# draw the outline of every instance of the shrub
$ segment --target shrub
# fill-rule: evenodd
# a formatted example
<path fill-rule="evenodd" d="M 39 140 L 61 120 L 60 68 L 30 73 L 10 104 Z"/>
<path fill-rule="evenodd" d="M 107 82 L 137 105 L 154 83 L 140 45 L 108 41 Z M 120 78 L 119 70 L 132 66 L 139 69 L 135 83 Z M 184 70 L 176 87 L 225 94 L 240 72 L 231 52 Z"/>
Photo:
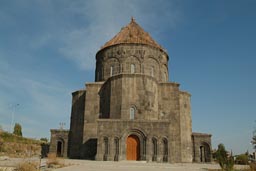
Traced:
<path fill-rule="evenodd" d="M 232 171 L 234 167 L 234 160 L 232 156 L 228 157 L 227 152 L 225 149 L 225 146 L 223 144 L 219 144 L 218 146 L 218 150 L 216 152 L 216 158 L 219 163 L 219 164 L 222 169 L 222 170 L 227 171 Z"/>
<path fill-rule="evenodd" d="M 238 164 L 247 165 L 248 163 L 248 156 L 245 154 L 240 154 L 242 155 L 238 155 L 236 158 L 236 159 L 235 163 Z"/>

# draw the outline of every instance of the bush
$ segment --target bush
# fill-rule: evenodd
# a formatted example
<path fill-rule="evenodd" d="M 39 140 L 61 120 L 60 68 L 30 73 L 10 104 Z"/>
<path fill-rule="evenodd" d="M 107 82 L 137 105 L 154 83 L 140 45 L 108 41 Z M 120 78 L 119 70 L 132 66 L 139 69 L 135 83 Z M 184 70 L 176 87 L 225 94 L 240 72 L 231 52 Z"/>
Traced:
<path fill-rule="evenodd" d="M 248 163 L 248 156 L 245 154 L 240 154 L 242 155 L 238 155 L 236 158 L 235 163 L 238 164 L 247 165 Z"/>

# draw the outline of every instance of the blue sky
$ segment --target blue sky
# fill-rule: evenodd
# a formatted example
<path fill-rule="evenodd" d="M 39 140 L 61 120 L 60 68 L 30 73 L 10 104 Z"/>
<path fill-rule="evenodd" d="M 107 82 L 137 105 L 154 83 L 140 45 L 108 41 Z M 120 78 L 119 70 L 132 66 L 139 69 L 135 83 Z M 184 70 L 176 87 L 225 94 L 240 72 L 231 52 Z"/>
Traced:
<path fill-rule="evenodd" d="M 65 122 L 68 129 L 71 107 L 71 92 L 84 88 L 85 82 L 94 82 L 95 55 L 102 45 L 113 37 L 121 28 L 129 23 L 131 16 L 135 16 L 136 21 L 160 44 L 167 50 L 170 57 L 169 66 L 170 80 L 181 84 L 180 88 L 191 93 L 193 131 L 211 133 L 214 149 L 220 143 L 224 143 L 228 150 L 232 149 L 235 154 L 253 150 L 250 142 L 253 130 L 256 125 L 256 99 L 256 81 L 255 77 L 256 71 L 256 0 L 217 0 L 213 1 L 199 0 L 160 0 L 156 1 L 144 0 L 78 0 L 74 1 L 66 0 L 0 0 L 0 126 L 9 131 L 13 112 L 15 121 L 22 124 L 24 136 L 37 138 L 50 136 L 49 128 L 58 128 L 60 122 Z M 20 104 L 16 108 L 14 104 Z"/>

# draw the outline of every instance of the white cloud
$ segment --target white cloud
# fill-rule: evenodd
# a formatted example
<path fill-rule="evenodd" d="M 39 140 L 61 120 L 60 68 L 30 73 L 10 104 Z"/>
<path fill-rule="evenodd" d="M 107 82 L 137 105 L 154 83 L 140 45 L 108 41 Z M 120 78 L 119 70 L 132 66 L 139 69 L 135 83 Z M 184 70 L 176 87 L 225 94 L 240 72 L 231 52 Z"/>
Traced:
<path fill-rule="evenodd" d="M 27 136 L 37 137 L 40 136 L 48 136 L 49 128 L 56 127 L 58 123 L 63 121 L 69 124 L 69 120 L 71 103 L 70 90 L 64 85 L 55 80 L 47 79 L 41 80 L 34 76 L 14 69 L 9 67 L 5 67 L 0 69 L 0 110 L 0 124 L 4 129 L 9 131 L 11 122 L 12 114 L 14 114 L 14 122 L 18 122 L 21 123 L 24 129 L 24 134 Z M 17 103 L 21 104 L 13 112 L 13 108 L 10 108 L 10 104 L 17 104 Z M 8 66 L 4 60 L 0 59 L 1 66 Z M 42 135 L 37 134 L 42 132 Z"/>
<path fill-rule="evenodd" d="M 122 27 L 129 23 L 130 17 L 133 16 L 138 19 L 139 24 L 141 24 L 151 27 L 145 30 L 148 31 L 152 28 L 153 34 L 158 34 L 163 27 L 161 26 L 165 25 L 165 28 L 175 27 L 177 23 L 181 16 L 179 10 L 175 9 L 176 6 L 171 3 L 166 1 L 154 2 L 150 2 L 143 0 L 138 2 L 133 0 L 129 1 L 124 1 L 110 0 L 106 1 L 98 0 L 93 1 L 80 1 L 80 3 L 73 3 L 67 12 L 82 15 L 85 21 L 83 22 L 90 21 L 82 28 L 74 28 L 66 32 L 61 36 L 64 43 L 64 45 L 60 48 L 60 52 L 67 58 L 75 61 L 82 69 L 89 70 L 93 69 L 95 65 L 95 55 L 96 53 L 104 43 L 111 39 L 114 35 L 118 33 Z"/>

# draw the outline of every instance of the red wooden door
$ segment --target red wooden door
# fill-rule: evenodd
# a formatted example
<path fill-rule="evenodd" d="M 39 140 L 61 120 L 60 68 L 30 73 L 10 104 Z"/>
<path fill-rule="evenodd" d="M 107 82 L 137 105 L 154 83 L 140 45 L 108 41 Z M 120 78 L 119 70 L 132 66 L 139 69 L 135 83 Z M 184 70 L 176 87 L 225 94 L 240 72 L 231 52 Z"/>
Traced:
<path fill-rule="evenodd" d="M 138 160 L 139 158 L 140 149 L 140 145 L 138 137 L 134 135 L 130 135 L 127 139 L 126 144 L 126 152 L 127 160 Z"/>

